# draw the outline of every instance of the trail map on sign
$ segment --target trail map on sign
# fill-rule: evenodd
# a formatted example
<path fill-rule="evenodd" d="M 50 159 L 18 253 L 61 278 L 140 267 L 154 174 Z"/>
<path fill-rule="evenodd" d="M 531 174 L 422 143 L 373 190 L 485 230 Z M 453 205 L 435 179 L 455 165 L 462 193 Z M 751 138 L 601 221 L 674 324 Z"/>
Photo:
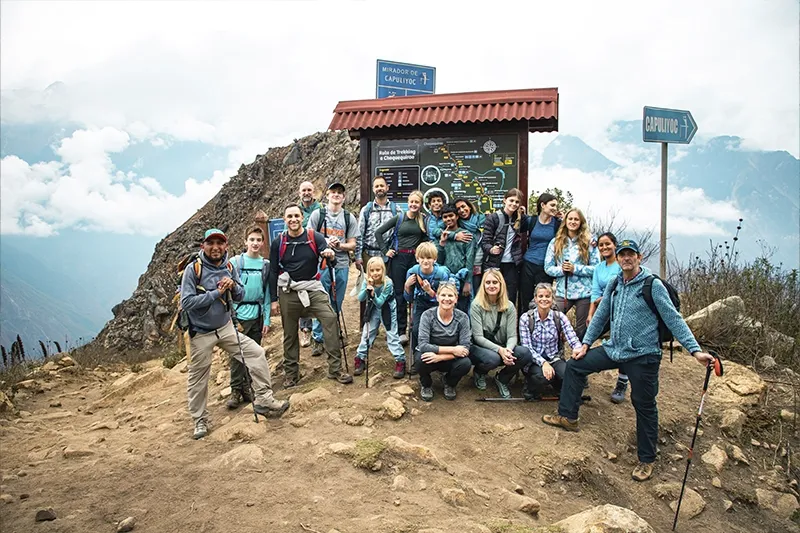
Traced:
<path fill-rule="evenodd" d="M 518 186 L 517 137 L 513 135 L 503 135 L 405 140 L 372 141 L 372 161 L 376 176 L 384 176 L 387 180 L 391 200 L 401 204 L 406 202 L 409 193 L 415 189 L 420 189 L 426 197 L 431 191 L 438 190 L 444 193 L 447 203 L 462 198 L 471 200 L 481 212 L 488 213 L 500 208 L 505 191 Z"/>

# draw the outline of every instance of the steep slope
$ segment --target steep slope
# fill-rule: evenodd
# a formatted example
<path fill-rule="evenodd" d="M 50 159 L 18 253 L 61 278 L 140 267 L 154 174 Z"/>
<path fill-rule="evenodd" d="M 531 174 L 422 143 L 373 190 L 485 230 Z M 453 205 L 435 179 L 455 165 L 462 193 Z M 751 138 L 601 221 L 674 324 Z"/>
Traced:
<path fill-rule="evenodd" d="M 204 230 L 211 227 L 219 227 L 231 237 L 231 251 L 243 248 L 244 238 L 242 234 L 260 209 L 271 218 L 280 217 L 286 204 L 297 201 L 297 186 L 304 180 L 312 181 L 320 191 L 332 180 L 340 181 L 347 186 L 346 207 L 353 208 L 357 205 L 359 177 L 359 156 L 358 143 L 351 141 L 345 132 L 320 132 L 298 140 L 290 146 L 270 149 L 266 154 L 257 156 L 253 163 L 241 166 L 236 176 L 232 177 L 216 196 L 178 228 L 158 243 L 145 273 L 140 276 L 138 285 L 132 296 L 113 308 L 114 317 L 97 336 L 94 345 L 118 353 L 130 351 L 157 351 L 168 345 L 176 337 L 168 331 L 176 308 L 172 301 L 176 288 L 175 266 L 181 257 L 197 248 Z"/>

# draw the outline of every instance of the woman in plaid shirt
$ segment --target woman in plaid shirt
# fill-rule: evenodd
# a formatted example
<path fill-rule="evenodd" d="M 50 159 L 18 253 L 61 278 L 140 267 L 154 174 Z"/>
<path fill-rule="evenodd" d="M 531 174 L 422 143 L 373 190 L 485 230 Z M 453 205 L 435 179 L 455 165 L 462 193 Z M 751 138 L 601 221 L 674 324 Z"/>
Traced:
<path fill-rule="evenodd" d="M 535 400 L 541 399 L 543 390 L 549 382 L 557 393 L 560 393 L 562 382 L 566 368 L 563 346 L 564 336 L 573 350 L 580 349 L 581 343 L 565 314 L 553 309 L 554 298 L 551 284 L 540 283 L 535 287 L 534 298 L 536 308 L 521 315 L 519 328 L 522 345 L 530 350 L 533 357 L 533 363 L 526 374 L 526 391 L 524 391 L 526 399 Z"/>

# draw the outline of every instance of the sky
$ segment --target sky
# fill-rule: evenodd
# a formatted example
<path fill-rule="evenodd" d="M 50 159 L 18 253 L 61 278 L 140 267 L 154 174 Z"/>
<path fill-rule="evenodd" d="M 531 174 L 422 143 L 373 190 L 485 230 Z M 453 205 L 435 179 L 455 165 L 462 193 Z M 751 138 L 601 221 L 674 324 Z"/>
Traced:
<path fill-rule="evenodd" d="M 76 124 L 77 132 L 51 138 L 52 156 L 39 161 L 7 153 L 0 163 L 0 233 L 48 237 L 71 229 L 164 237 L 209 200 L 238 168 L 274 146 L 286 146 L 295 138 L 326 130 L 338 101 L 374 98 L 376 58 L 436 66 L 438 93 L 545 87 L 559 87 L 559 133 L 578 136 L 626 169 L 602 176 L 548 169 L 537 174 L 533 188 L 561 185 L 573 191 L 578 202 L 592 205 L 593 212 L 612 211 L 626 205 L 634 226 L 653 226 L 658 221 L 658 145 L 622 145 L 611 140 L 614 121 L 641 119 L 643 105 L 689 109 L 700 126 L 694 144 L 722 134 L 743 137 L 742 150 L 782 150 L 800 156 L 799 1 L 547 2 L 408 1 L 181 2 L 26 2 L 0 1 L 0 111 L 3 124 Z M 723 200 L 712 200 L 677 180 L 670 184 L 670 231 L 679 234 L 724 235 L 744 208 Z M 135 165 L 122 169 L 114 161 L 136 148 L 164 149 L 188 141 L 228 155 L 213 168 L 173 175 L 178 187 Z M 557 134 L 531 135 L 532 162 Z M 635 156 L 653 154 L 646 164 Z"/>

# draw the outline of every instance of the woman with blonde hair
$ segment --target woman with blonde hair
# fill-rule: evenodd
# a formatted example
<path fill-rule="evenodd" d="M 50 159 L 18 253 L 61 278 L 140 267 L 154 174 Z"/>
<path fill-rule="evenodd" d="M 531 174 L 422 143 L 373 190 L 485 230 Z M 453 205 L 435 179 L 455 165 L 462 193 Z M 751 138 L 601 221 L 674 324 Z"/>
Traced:
<path fill-rule="evenodd" d="M 472 365 L 469 356 L 471 341 L 469 319 L 467 314 L 457 309 L 458 289 L 454 282 L 447 281 L 439 284 L 436 296 L 438 303 L 437 307 L 429 309 L 422 314 L 418 328 L 419 343 L 415 351 L 415 362 L 420 380 L 422 401 L 430 401 L 434 398 L 431 373 L 435 371 L 442 372 L 444 379 L 444 398 L 453 401 L 456 397 L 456 387 L 461 378 L 468 374 Z"/>
<path fill-rule="evenodd" d="M 572 307 L 576 307 L 576 324 L 575 331 L 581 340 L 587 328 L 586 320 L 589 312 L 592 287 L 592 280 L 595 267 L 600 262 L 598 250 L 593 243 L 586 219 L 580 209 L 572 208 L 567 212 L 563 223 L 559 228 L 554 239 L 549 243 L 545 258 L 545 272 L 556 279 L 556 307 L 566 314 Z"/>
<path fill-rule="evenodd" d="M 512 188 L 505 193 L 502 208 L 486 217 L 481 245 L 484 254 L 483 259 L 483 270 L 493 267 L 499 268 L 506 282 L 509 300 L 516 303 L 520 269 L 523 258 L 521 232 L 521 221 L 524 214 L 524 207 L 520 210 L 524 195 L 520 189 Z"/>
<path fill-rule="evenodd" d="M 389 273 L 394 285 L 397 309 L 398 327 L 401 343 L 404 345 L 408 343 L 407 326 L 408 310 L 403 294 L 407 271 L 416 264 L 415 251 L 419 244 L 429 240 L 426 231 L 426 216 L 421 210 L 423 203 L 423 194 L 416 189 L 408 195 L 408 210 L 404 213 L 399 213 L 388 220 L 375 230 L 375 238 L 378 246 L 389 259 Z M 391 230 L 391 237 L 387 242 L 385 234 Z"/>
<path fill-rule="evenodd" d="M 469 356 L 474 366 L 473 377 L 476 388 L 486 390 L 486 377 L 489 371 L 502 366 L 495 376 L 495 381 L 500 397 L 511 398 L 508 386 L 514 376 L 532 362 L 532 355 L 528 349 L 518 344 L 517 327 L 517 312 L 515 306 L 508 298 L 505 281 L 498 268 L 490 268 L 485 272 L 479 289 L 470 309 L 472 336 L 473 342 Z"/>

